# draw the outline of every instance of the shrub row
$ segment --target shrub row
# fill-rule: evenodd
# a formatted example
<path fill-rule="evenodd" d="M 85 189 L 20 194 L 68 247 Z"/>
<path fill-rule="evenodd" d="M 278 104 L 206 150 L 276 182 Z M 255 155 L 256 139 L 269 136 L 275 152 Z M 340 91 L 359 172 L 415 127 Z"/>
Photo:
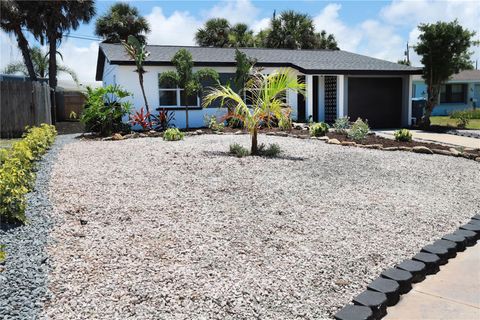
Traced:
<path fill-rule="evenodd" d="M 54 141 L 57 132 L 54 126 L 43 124 L 39 127 L 28 128 L 21 141 L 14 143 L 11 148 L 0 150 L 0 221 L 15 223 L 19 222 L 23 223 L 26 222 L 25 211 L 26 202 L 25 195 L 32 189 L 35 176 L 33 171 L 34 167 L 34 161 L 38 159 L 44 154 Z"/>

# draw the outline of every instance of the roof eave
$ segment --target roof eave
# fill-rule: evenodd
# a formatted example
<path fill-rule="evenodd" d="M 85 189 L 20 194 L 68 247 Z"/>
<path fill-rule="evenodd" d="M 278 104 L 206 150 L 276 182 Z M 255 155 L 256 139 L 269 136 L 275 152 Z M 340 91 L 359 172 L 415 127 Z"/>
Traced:
<path fill-rule="evenodd" d="M 258 62 L 255 65 L 262 67 L 290 67 L 295 69 L 304 74 L 332 74 L 355 75 L 409 75 L 422 74 L 422 69 L 400 70 L 378 70 L 360 69 L 356 70 L 340 69 L 305 69 L 292 63 L 280 63 Z M 231 66 L 232 67 L 236 66 L 236 62 L 215 62 L 207 61 L 203 62 L 194 62 L 194 66 L 213 67 Z M 169 61 L 145 61 L 144 66 L 173 66 L 173 64 Z M 134 61 L 120 60 L 113 60 L 108 63 L 118 65 L 135 65 Z"/>

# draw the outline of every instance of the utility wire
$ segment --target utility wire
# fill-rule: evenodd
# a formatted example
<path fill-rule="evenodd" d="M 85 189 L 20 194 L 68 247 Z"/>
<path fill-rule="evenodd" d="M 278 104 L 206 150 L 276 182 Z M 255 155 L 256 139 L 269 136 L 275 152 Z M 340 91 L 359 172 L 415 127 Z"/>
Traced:
<path fill-rule="evenodd" d="M 61 36 L 68 38 L 72 38 L 84 40 L 99 41 L 103 41 L 104 39 L 96 37 L 85 35 L 78 35 L 66 33 Z M 22 31 L 29 31 L 28 29 L 22 28 Z"/>

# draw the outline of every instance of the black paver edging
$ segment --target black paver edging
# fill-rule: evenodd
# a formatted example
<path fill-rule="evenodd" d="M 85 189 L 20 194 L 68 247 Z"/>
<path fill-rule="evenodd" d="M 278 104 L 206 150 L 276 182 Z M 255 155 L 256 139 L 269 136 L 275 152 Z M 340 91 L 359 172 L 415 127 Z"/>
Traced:
<path fill-rule="evenodd" d="M 382 272 L 380 276 L 371 282 L 367 287 L 368 288 L 353 299 L 353 305 L 350 304 L 339 310 L 335 315 L 335 319 L 340 320 L 374 320 L 383 318 L 387 313 L 386 306 L 394 306 L 399 300 L 400 295 L 408 292 L 411 288 L 411 284 L 423 281 L 427 275 L 438 273 L 440 265 L 447 263 L 449 259 L 454 258 L 457 252 L 464 251 L 466 247 L 475 245 L 480 238 L 480 214 L 476 214 L 468 223 L 461 226 L 453 233 L 445 235 L 440 239 L 430 244 L 423 247 L 420 252 L 408 260 L 404 260 L 393 268 L 388 269 Z"/>

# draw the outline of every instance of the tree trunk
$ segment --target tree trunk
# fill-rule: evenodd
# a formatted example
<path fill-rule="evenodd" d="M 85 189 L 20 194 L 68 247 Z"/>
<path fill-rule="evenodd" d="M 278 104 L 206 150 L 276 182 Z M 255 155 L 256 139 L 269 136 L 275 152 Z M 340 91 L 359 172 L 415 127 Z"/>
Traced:
<path fill-rule="evenodd" d="M 18 45 L 22 53 L 23 58 L 29 74 L 30 80 L 34 81 L 38 81 L 31 58 L 28 43 L 20 28 L 17 28 L 15 31 L 16 36 Z"/>
<path fill-rule="evenodd" d="M 51 34 L 48 38 L 49 46 L 49 83 L 51 90 L 51 97 L 52 111 L 51 109 L 52 117 L 52 123 L 56 123 L 56 102 L 55 95 L 57 84 L 57 65 L 56 56 L 57 50 L 56 46 L 57 38 Z"/>
<path fill-rule="evenodd" d="M 140 71 L 138 72 L 139 76 L 139 81 L 141 88 L 142 93 L 144 100 L 145 105 L 148 115 L 149 129 L 152 129 L 152 125 L 150 111 L 144 88 L 143 73 Z"/>
<path fill-rule="evenodd" d="M 257 155 L 258 153 L 258 147 L 257 132 L 257 128 L 255 128 L 252 135 L 251 150 L 251 155 Z"/>
<path fill-rule="evenodd" d="M 426 103 L 425 112 L 422 118 L 422 120 L 420 126 L 425 129 L 429 128 L 431 124 L 430 117 L 433 110 L 436 104 L 438 97 L 438 90 L 435 89 L 433 85 L 429 85 L 427 89 L 428 93 L 428 99 Z"/>
<path fill-rule="evenodd" d="M 189 128 L 189 124 L 188 109 L 188 99 L 186 90 L 184 89 L 185 108 L 186 118 L 186 128 L 187 132 Z"/>

